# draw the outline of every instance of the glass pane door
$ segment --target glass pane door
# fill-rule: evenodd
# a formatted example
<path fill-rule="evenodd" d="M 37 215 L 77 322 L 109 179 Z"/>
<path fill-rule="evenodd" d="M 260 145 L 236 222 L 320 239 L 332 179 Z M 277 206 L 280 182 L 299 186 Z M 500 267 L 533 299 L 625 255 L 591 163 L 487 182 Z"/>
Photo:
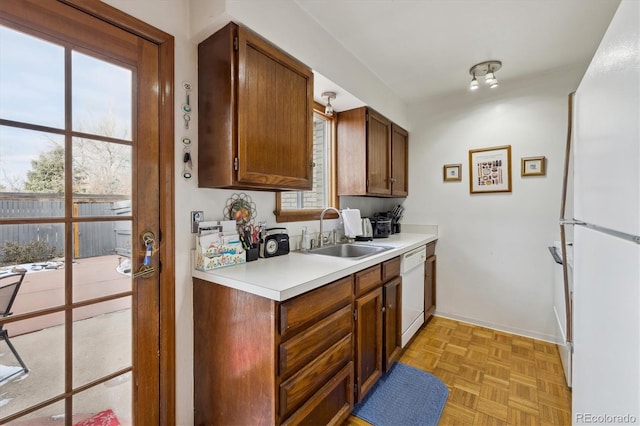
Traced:
<path fill-rule="evenodd" d="M 136 134 L 138 65 L 106 50 L 56 36 L 0 22 L 0 334 L 0 423 L 7 421 L 30 424 L 75 424 L 85 421 L 100 425 L 112 418 L 122 425 L 132 424 L 136 352 L 136 293 L 132 273 L 138 270 L 142 243 L 133 233 L 137 229 L 136 210 L 142 201 L 131 196 L 136 180 L 134 159 L 140 162 Z M 133 45 L 135 36 L 123 32 L 121 36 Z M 20 280 L 19 286 L 2 288 L 16 279 Z"/>

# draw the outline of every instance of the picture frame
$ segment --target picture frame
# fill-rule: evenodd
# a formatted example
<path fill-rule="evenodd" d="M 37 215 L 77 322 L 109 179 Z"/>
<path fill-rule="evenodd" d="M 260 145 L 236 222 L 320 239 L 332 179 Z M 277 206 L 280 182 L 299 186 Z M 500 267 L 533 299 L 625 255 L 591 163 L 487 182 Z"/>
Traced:
<path fill-rule="evenodd" d="M 443 181 L 447 182 L 452 181 L 462 181 L 462 164 L 445 164 L 443 167 Z"/>
<path fill-rule="evenodd" d="M 479 193 L 488 193 L 511 192 L 512 188 L 511 169 L 511 145 L 501 146 L 469 150 L 469 165 L 470 187 L 470 193 L 474 194 Z"/>
<path fill-rule="evenodd" d="M 525 157 L 521 158 L 521 177 L 532 176 L 542 176 L 546 175 L 546 156 L 538 156 L 536 157 Z"/>

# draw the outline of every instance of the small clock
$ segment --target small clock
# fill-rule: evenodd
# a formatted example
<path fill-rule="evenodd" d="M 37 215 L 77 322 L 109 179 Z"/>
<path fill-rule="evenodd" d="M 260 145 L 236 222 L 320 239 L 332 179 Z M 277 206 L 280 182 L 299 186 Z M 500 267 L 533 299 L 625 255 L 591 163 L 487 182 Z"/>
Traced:
<path fill-rule="evenodd" d="M 274 239 L 269 239 L 265 241 L 265 254 L 269 255 L 270 256 L 274 256 L 278 249 L 278 243 L 279 242 Z"/>

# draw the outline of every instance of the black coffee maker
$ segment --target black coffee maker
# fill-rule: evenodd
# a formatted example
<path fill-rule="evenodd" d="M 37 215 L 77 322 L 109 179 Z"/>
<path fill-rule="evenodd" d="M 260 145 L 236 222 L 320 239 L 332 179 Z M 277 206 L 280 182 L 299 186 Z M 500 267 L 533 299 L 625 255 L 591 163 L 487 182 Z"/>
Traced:
<path fill-rule="evenodd" d="M 386 212 L 380 212 L 376 213 L 370 218 L 373 230 L 373 238 L 385 238 L 392 234 L 396 234 L 401 232 L 401 227 L 400 220 L 402 219 L 402 215 L 404 211 L 404 206 L 398 205 L 391 210 Z"/>
<path fill-rule="evenodd" d="M 373 233 L 373 238 L 385 238 L 392 234 L 392 219 L 389 217 L 387 212 L 383 212 L 381 213 L 375 213 L 370 219 L 372 225 Z"/>

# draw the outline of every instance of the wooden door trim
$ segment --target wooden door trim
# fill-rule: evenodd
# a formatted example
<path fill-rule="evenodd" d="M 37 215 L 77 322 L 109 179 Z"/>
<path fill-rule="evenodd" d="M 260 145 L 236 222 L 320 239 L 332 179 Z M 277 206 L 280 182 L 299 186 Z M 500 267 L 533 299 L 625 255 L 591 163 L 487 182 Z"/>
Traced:
<path fill-rule="evenodd" d="M 175 272 L 174 187 L 174 156 L 173 147 L 174 125 L 174 37 L 142 21 L 98 0 L 57 0 L 92 16 L 152 42 L 158 46 L 159 60 L 160 103 L 159 108 L 159 161 L 161 198 L 160 196 L 160 222 L 161 238 L 159 249 L 161 262 L 160 281 L 160 371 L 158 372 L 160 381 L 160 424 L 175 424 L 175 379 L 176 375 L 175 354 Z"/>

